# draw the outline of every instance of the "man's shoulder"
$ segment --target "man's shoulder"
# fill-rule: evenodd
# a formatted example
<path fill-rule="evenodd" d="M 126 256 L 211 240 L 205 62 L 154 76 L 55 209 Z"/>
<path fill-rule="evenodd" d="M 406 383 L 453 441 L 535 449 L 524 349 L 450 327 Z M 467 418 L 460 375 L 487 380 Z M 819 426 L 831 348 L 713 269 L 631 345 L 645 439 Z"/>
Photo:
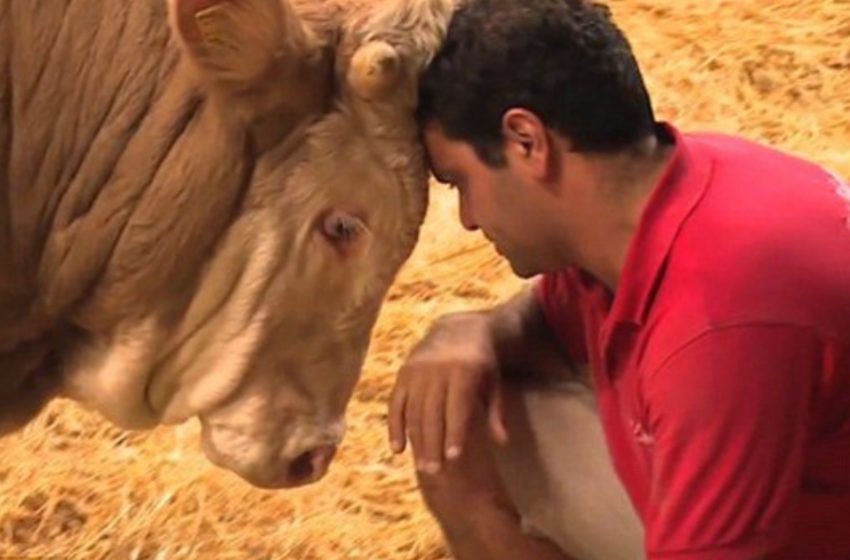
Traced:
<path fill-rule="evenodd" d="M 841 310 L 850 318 L 850 213 L 850 189 L 837 176 L 812 163 L 741 138 L 703 133 L 692 136 L 690 145 L 706 151 L 715 162 L 712 178 L 703 198 L 683 224 L 672 246 L 657 295 L 673 308 L 695 312 L 712 320 L 733 317 L 749 320 L 789 320 L 818 325 L 831 321 L 840 323 L 833 310 Z M 840 326 L 850 331 L 850 322 Z"/>
<path fill-rule="evenodd" d="M 660 330 L 683 333 L 693 333 L 712 325 L 775 323 L 812 327 L 828 336 L 850 332 L 850 235 L 850 202 L 842 198 L 837 182 L 828 183 L 813 179 L 798 186 L 760 183 L 757 174 L 753 180 L 708 190 L 703 201 L 684 224 L 672 246 L 656 289 L 652 315 L 664 322 Z M 732 192 L 737 190 L 758 190 L 759 194 Z"/>
<path fill-rule="evenodd" d="M 742 179 L 755 180 L 763 179 L 775 182 L 793 182 L 817 180 L 826 180 L 830 173 L 817 163 L 780 145 L 770 143 L 765 140 L 727 133 L 697 130 L 682 133 L 681 136 L 692 153 L 710 157 L 714 164 L 713 181 Z"/>
<path fill-rule="evenodd" d="M 683 222 L 674 244 L 700 256 L 703 263 L 759 274 L 771 271 L 763 265 L 801 265 L 813 258 L 825 261 L 813 264 L 817 270 L 829 271 L 829 263 L 846 262 L 843 256 L 850 255 L 850 185 L 836 173 L 792 153 L 739 136 L 710 132 L 688 132 L 679 136 L 685 145 L 686 158 L 693 162 L 710 162 L 707 185 L 700 199 Z M 713 262 L 715 256 L 722 262 Z"/>

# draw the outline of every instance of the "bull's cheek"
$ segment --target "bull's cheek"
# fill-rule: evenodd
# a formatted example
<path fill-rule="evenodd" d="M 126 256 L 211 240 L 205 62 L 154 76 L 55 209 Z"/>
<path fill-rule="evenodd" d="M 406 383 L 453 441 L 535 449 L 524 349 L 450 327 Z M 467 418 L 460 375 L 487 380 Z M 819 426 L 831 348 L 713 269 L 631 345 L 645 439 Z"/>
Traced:
<path fill-rule="evenodd" d="M 240 430 L 218 425 L 211 425 L 202 419 L 201 444 L 203 452 L 212 463 L 222 468 L 234 471 L 243 476 L 245 466 L 260 464 L 264 459 L 261 447 L 256 440 Z"/>

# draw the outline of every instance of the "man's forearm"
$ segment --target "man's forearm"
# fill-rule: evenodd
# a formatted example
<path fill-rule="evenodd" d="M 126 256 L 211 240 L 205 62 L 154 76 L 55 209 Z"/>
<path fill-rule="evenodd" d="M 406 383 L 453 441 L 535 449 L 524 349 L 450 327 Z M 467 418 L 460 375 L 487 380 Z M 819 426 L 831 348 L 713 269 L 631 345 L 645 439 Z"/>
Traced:
<path fill-rule="evenodd" d="M 505 379 L 523 381 L 541 378 L 566 380 L 580 378 L 583 374 L 583 368 L 568 355 L 548 323 L 536 298 L 533 285 L 529 286 L 506 302 L 492 309 L 489 313 L 494 342 L 501 372 Z"/>

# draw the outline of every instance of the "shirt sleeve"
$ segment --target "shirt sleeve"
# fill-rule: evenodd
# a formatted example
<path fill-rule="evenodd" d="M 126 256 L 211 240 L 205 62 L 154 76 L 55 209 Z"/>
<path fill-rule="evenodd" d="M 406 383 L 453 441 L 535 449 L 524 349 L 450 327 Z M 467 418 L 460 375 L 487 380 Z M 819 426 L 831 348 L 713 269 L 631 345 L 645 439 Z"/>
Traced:
<path fill-rule="evenodd" d="M 646 544 L 649 559 L 748 560 L 768 557 L 785 543 L 800 489 L 809 422 L 809 410 L 822 354 L 816 334 L 807 329 L 779 324 L 718 328 L 702 334 L 679 349 L 645 380 L 644 395 L 649 430 L 653 437 L 650 497 L 646 518 Z"/>
<path fill-rule="evenodd" d="M 575 362 L 584 363 L 588 361 L 587 350 L 585 344 L 585 331 L 581 308 L 579 301 L 579 291 L 572 276 L 568 273 L 547 274 L 542 276 L 535 286 L 535 293 L 547 322 L 557 335 L 558 339 L 564 346 L 568 354 Z"/>

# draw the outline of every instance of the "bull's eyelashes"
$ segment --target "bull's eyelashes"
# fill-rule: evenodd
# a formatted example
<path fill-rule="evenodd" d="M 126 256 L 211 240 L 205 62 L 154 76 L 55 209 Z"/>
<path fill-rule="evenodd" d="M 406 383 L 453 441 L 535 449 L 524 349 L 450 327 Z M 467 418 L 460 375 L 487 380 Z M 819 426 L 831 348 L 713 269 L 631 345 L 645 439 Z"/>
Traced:
<path fill-rule="evenodd" d="M 363 219 L 350 212 L 335 210 L 327 213 L 324 217 L 321 224 L 322 232 L 327 240 L 340 249 L 349 250 L 363 244 L 368 234 L 368 229 Z"/>

